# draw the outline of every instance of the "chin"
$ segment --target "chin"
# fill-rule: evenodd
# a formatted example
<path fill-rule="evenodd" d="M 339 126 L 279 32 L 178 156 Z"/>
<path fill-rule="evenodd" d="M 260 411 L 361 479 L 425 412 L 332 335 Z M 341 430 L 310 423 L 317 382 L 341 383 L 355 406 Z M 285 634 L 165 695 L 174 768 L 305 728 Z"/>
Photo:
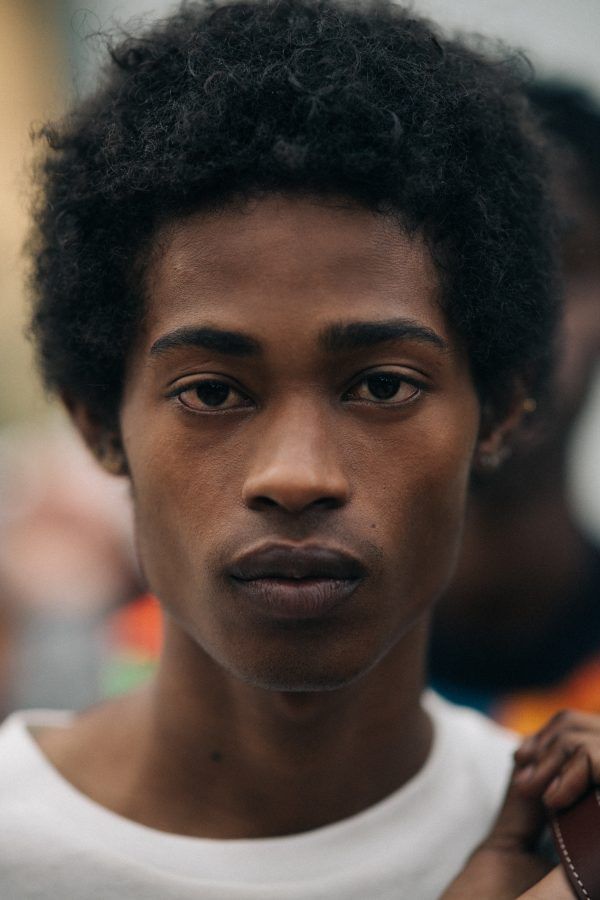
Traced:
<path fill-rule="evenodd" d="M 312 655 L 301 654 L 296 657 L 289 653 L 280 659 L 273 658 L 249 662 L 238 660 L 228 667 L 231 673 L 247 684 L 267 691 L 301 693 L 332 691 L 344 688 L 358 680 L 374 667 L 375 661 L 326 658 L 319 659 Z"/>
<path fill-rule="evenodd" d="M 281 672 L 252 674 L 242 679 L 250 686 L 273 692 L 284 693 L 306 693 L 329 692 L 344 688 L 350 684 L 360 676 L 345 677 L 340 675 L 333 675 Z"/>

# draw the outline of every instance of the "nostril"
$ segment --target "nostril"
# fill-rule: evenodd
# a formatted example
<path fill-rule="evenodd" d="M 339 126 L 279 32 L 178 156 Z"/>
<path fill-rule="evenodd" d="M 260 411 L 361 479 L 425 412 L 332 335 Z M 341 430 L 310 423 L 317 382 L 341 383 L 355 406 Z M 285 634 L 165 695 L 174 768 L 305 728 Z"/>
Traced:
<path fill-rule="evenodd" d="M 320 498 L 312 502 L 310 505 L 311 508 L 334 509 L 339 508 L 343 505 L 343 500 L 338 497 L 332 496 L 330 497 L 326 497 Z"/>
<path fill-rule="evenodd" d="M 283 464 L 276 460 L 273 464 L 258 468 L 247 477 L 242 490 L 242 500 L 248 508 L 265 511 L 277 509 L 296 514 L 306 510 L 321 511 L 342 506 L 347 502 L 350 493 L 348 482 L 337 467 L 327 467 L 319 461 L 309 467 L 303 459 Z"/>
<path fill-rule="evenodd" d="M 253 508 L 275 508 L 279 506 L 276 500 L 267 496 L 257 496 L 249 505 Z"/>
<path fill-rule="evenodd" d="M 248 505 L 251 509 L 258 510 L 270 510 L 277 509 L 284 510 L 291 513 L 296 513 L 320 510 L 325 511 L 340 508 L 343 504 L 343 499 L 332 496 L 322 497 L 308 501 L 304 498 L 283 497 L 276 499 L 267 495 L 258 495 L 249 500 Z"/>

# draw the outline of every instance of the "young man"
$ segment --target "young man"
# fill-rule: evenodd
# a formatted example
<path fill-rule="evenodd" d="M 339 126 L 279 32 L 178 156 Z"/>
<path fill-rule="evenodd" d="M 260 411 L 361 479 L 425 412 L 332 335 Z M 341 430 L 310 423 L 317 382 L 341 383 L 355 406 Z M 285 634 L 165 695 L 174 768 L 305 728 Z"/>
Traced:
<path fill-rule="evenodd" d="M 489 827 L 509 772 L 513 740 L 483 718 L 421 693 L 430 609 L 450 578 L 458 548 L 468 483 L 473 466 L 493 466 L 546 373 L 556 309 L 542 159 L 528 118 L 517 63 L 487 59 L 391 4 L 366 7 L 288 0 L 275 4 L 190 5 L 153 30 L 114 49 L 103 85 L 58 128 L 49 129 L 36 254 L 34 330 L 47 383 L 61 394 L 79 430 L 104 467 L 131 480 L 141 565 L 165 613 L 165 643 L 157 675 L 145 689 L 73 717 L 41 712 L 11 719 L 0 737 L 1 882 L 8 897 L 242 898 L 437 898 Z"/>

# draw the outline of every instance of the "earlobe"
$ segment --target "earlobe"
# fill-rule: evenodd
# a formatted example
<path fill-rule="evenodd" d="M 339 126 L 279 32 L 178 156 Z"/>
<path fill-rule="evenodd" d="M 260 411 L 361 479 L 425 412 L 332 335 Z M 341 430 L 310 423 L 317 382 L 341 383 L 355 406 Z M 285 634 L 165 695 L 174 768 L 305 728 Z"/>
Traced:
<path fill-rule="evenodd" d="M 98 445 L 91 450 L 102 467 L 107 473 L 115 475 L 126 475 L 128 472 L 125 456 L 120 439 L 116 434 L 107 434 L 102 437 Z"/>
<path fill-rule="evenodd" d="M 90 412 L 86 406 L 63 395 L 62 399 L 77 430 L 96 459 L 106 472 L 113 475 L 128 475 L 127 462 L 119 432 L 109 428 Z"/>
<path fill-rule="evenodd" d="M 486 449 L 483 444 L 478 445 L 474 460 L 474 464 L 477 471 L 481 472 L 490 473 L 496 471 L 511 454 L 511 449 L 508 445 L 499 446 L 495 449 Z"/>
<path fill-rule="evenodd" d="M 489 407 L 484 407 L 482 414 L 482 423 L 474 457 L 474 469 L 481 474 L 490 474 L 499 468 L 505 460 L 509 458 L 512 452 L 511 439 L 514 433 L 519 427 L 525 415 L 535 412 L 537 404 L 534 398 L 524 397 L 522 392 L 518 391 L 508 411 L 502 419 L 492 424 L 493 417 Z"/>

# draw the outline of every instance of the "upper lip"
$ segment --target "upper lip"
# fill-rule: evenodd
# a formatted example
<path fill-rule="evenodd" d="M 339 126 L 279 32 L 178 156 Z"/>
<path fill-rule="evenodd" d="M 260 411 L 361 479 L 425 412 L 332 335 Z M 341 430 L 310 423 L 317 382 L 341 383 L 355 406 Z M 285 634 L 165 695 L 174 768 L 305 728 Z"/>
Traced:
<path fill-rule="evenodd" d="M 240 580 L 252 580 L 266 578 L 297 579 L 308 578 L 321 578 L 341 580 L 354 580 L 362 577 L 366 574 L 364 565 L 354 556 L 346 551 L 322 545 L 304 545 L 280 543 L 268 543 L 247 551 L 238 556 L 229 570 L 231 576 Z"/>

